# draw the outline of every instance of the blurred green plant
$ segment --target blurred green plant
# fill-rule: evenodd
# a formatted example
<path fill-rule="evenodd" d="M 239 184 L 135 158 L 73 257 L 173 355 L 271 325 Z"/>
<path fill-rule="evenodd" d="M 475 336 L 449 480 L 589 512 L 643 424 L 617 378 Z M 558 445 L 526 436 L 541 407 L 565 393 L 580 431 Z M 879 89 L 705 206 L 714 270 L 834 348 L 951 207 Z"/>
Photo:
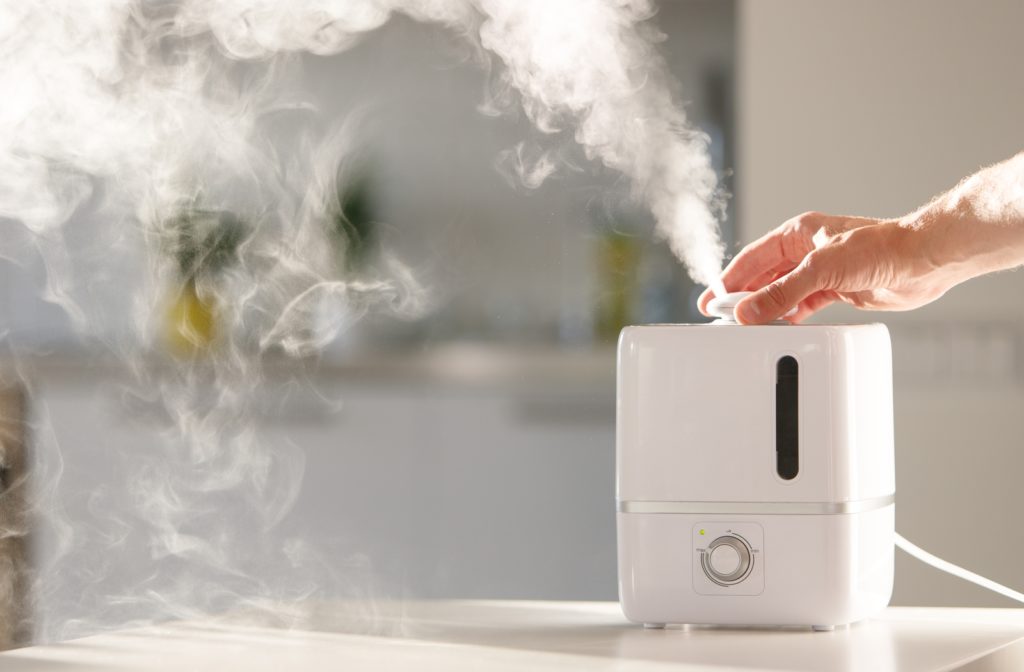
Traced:
<path fill-rule="evenodd" d="M 338 270 L 344 273 L 363 270 L 371 262 L 377 240 L 377 222 L 371 181 L 366 170 L 356 173 L 346 180 L 339 179 L 337 190 L 337 205 L 333 212 L 329 214 L 328 225 L 328 236 L 332 243 L 337 258 Z"/>
<path fill-rule="evenodd" d="M 199 280 L 214 276 L 238 260 L 238 249 L 248 234 L 248 227 L 232 212 L 188 209 L 170 221 L 168 227 L 174 241 L 172 252 L 177 261 L 182 281 Z"/>
<path fill-rule="evenodd" d="M 177 262 L 180 284 L 176 286 L 167 315 L 165 338 L 172 353 L 181 356 L 192 356 L 212 349 L 217 341 L 219 312 L 217 298 L 214 287 L 218 276 L 239 261 L 238 250 L 250 232 L 244 222 L 234 213 L 193 208 L 187 208 L 167 223 L 170 252 Z"/>

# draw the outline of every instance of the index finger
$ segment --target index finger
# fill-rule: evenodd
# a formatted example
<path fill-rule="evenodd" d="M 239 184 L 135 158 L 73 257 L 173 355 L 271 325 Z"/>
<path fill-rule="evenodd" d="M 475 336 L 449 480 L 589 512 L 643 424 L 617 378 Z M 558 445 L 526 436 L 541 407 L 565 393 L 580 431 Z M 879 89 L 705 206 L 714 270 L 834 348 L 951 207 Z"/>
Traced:
<path fill-rule="evenodd" d="M 732 259 L 723 272 L 721 278 L 723 283 L 728 291 L 737 291 L 743 288 L 751 281 L 788 263 L 795 265 L 800 261 L 787 259 L 783 244 L 783 231 L 781 226 L 744 247 L 737 256 Z"/>

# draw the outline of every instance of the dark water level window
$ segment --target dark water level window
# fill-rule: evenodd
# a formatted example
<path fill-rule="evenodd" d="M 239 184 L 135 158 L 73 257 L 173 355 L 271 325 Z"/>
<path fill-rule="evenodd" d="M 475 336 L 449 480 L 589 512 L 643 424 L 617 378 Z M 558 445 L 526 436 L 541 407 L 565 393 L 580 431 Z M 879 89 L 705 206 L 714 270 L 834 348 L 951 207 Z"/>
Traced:
<path fill-rule="evenodd" d="M 799 419 L 798 401 L 799 391 L 799 366 L 797 360 L 790 356 L 785 356 L 777 361 L 776 382 L 776 464 L 777 472 L 781 478 L 788 480 L 795 478 L 799 470 L 799 455 L 798 451 Z"/>

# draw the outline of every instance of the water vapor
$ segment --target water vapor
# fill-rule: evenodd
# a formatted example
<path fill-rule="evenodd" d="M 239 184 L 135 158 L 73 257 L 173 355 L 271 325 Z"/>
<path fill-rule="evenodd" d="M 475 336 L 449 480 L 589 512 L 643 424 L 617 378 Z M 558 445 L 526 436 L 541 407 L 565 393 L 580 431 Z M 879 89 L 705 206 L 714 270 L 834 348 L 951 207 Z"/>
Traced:
<path fill-rule="evenodd" d="M 357 242 L 346 227 L 336 236 L 342 189 L 360 149 L 358 116 L 334 126 L 319 115 L 316 98 L 301 87 L 301 54 L 341 54 L 397 14 L 436 25 L 471 46 L 478 65 L 492 74 L 492 88 L 480 107 L 498 113 L 520 108 L 544 137 L 571 135 L 590 159 L 622 172 L 656 219 L 658 230 L 699 283 L 716 285 L 723 257 L 717 222 L 723 207 L 705 136 L 690 126 L 656 46 L 662 37 L 649 21 L 655 8 L 648 0 L 181 0 L 4 0 L 0 13 L 0 257 L 20 263 L 37 257 L 46 269 L 43 298 L 63 308 L 83 338 L 101 341 L 133 375 L 125 387 L 125 408 L 161 430 L 162 444 L 130 454 L 104 455 L 122 470 L 108 487 L 90 494 L 81 511 L 95 512 L 94 528 L 77 529 L 49 486 L 38 491 L 33 513 L 49 516 L 59 555 L 39 571 L 37 590 L 74 572 L 92 587 L 66 607 L 67 619 L 37 626 L 40 638 L 53 639 L 89 631 L 88 620 L 121 624 L 168 614 L 183 616 L 266 599 L 304 599 L 317 590 L 311 578 L 283 592 L 256 577 L 268 566 L 300 573 L 317 564 L 300 540 L 272 534 L 296 498 L 302 476 L 301 450 L 264 445 L 252 424 L 268 357 L 313 355 L 368 311 L 414 319 L 430 305 L 413 269 L 385 250 L 372 265 L 358 268 L 339 262 Z M 556 154 L 518 146 L 509 150 L 523 183 L 534 188 L 560 167 Z M 206 351 L 165 356 L 166 322 L 176 305 L 188 318 L 177 338 Z M 131 320 L 111 332 L 112 313 L 92 299 L 104 292 L 117 296 L 116 310 L 130 305 Z M 266 536 L 265 557 L 238 557 L 249 534 Z M 60 468 L 52 462 L 39 476 L 60 478 Z M 131 566 L 115 589 L 104 582 Z"/>

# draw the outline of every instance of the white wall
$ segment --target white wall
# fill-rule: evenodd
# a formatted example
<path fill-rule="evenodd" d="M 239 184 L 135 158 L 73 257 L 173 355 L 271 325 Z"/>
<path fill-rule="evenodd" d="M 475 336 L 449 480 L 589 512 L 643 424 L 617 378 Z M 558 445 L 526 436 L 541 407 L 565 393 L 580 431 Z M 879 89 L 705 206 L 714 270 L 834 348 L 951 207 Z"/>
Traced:
<path fill-rule="evenodd" d="M 739 7 L 737 204 L 740 240 L 749 241 L 793 215 L 808 210 L 879 216 L 902 216 L 969 173 L 1024 149 L 1023 4 L 1009 0 L 976 2 L 791 0 L 767 2 L 743 1 Z M 909 314 L 856 315 L 853 310 L 829 309 L 827 321 L 883 320 L 893 329 L 897 410 L 898 529 L 921 545 L 993 578 L 1024 590 L 1022 504 L 1018 495 L 1024 467 L 1024 396 L 1021 381 L 1024 275 L 1018 272 L 980 279 L 956 289 L 932 305 Z M 926 568 L 900 554 L 894 603 L 1008 605 L 1006 601 Z"/>

